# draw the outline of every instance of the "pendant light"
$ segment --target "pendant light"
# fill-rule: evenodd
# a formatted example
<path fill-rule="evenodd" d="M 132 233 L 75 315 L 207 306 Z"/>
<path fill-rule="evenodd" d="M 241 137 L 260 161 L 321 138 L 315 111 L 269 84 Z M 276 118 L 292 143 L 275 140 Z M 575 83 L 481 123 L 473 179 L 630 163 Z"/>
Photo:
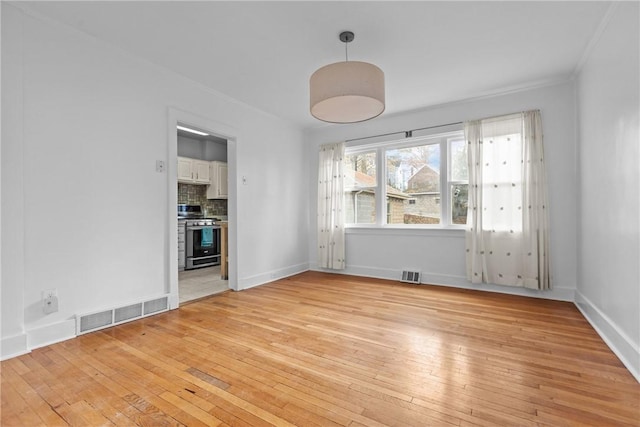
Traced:
<path fill-rule="evenodd" d="M 380 115 L 385 110 L 385 98 L 384 73 L 380 68 L 370 63 L 355 61 L 348 61 L 347 44 L 354 40 L 354 32 L 344 31 L 339 36 L 339 40 L 345 43 L 345 61 L 331 64 L 322 67 L 313 73 L 310 79 L 310 112 L 316 118 L 323 121 L 333 123 L 351 123 L 369 120 Z"/>

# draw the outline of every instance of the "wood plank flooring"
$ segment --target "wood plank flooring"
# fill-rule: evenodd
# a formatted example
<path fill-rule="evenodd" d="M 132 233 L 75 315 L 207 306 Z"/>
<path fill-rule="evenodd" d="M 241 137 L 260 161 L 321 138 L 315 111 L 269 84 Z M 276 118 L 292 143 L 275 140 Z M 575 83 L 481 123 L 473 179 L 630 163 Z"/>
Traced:
<path fill-rule="evenodd" d="M 156 316 L 78 337 L 1 363 L 1 426 L 73 425 L 78 426 L 176 426 L 467 426 L 577 426 L 640 426 L 640 386 L 572 304 L 432 286 L 413 286 L 388 281 L 309 272 L 241 292 L 226 292 Z"/>

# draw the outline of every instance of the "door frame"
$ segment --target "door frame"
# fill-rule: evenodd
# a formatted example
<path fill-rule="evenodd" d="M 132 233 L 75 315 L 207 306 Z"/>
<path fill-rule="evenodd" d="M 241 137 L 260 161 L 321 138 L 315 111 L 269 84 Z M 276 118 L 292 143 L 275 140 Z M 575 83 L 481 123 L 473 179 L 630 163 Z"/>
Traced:
<path fill-rule="evenodd" d="M 171 310 L 179 307 L 178 263 L 177 256 L 178 246 L 177 225 L 177 127 L 178 123 L 204 130 L 213 135 L 227 140 L 228 192 L 228 230 L 229 288 L 238 291 L 237 268 L 238 264 L 237 235 L 237 181 L 236 177 L 237 163 L 237 145 L 239 138 L 239 132 L 235 128 L 199 115 L 169 106 L 167 127 L 168 141 L 167 164 L 167 217 L 166 238 L 167 246 L 165 255 L 168 261 L 165 265 L 165 274 L 169 279 L 167 284 L 170 297 L 169 305 Z"/>

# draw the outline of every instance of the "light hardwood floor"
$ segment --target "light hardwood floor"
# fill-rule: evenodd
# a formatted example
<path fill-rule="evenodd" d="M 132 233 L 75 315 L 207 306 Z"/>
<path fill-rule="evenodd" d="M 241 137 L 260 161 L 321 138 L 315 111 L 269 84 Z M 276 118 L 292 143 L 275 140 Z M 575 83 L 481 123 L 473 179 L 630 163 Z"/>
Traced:
<path fill-rule="evenodd" d="M 227 292 L 183 306 L 179 309 L 69 340 L 2 362 L 2 426 L 68 425 L 130 425 L 335 426 L 463 426 L 596 425 L 636 426 L 640 424 L 640 386 L 571 303 L 567 303 L 430 286 L 413 286 L 387 281 L 309 272 L 241 292 Z"/>

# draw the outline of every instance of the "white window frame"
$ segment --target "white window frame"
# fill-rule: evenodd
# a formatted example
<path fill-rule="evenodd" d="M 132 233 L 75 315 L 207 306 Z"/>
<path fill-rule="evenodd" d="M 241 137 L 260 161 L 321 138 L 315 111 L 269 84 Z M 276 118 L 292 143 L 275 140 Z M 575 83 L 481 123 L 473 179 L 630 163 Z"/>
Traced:
<path fill-rule="evenodd" d="M 375 148 L 372 149 L 369 145 L 365 146 L 354 147 L 353 149 L 345 148 L 345 155 L 355 155 L 360 154 L 375 153 L 376 157 L 376 187 L 358 186 L 344 187 L 345 196 L 347 191 L 356 191 L 373 190 L 374 198 L 376 202 L 376 223 L 347 223 L 344 225 L 366 227 L 376 226 L 379 221 L 377 205 L 378 205 L 378 197 L 380 196 L 379 163 L 379 151 Z M 357 206 L 354 213 L 357 217 Z"/>
<path fill-rule="evenodd" d="M 347 146 L 344 154 L 358 154 L 370 152 L 376 152 L 376 180 L 377 186 L 374 191 L 376 207 L 376 223 L 346 223 L 346 228 L 379 228 L 402 229 L 464 229 L 465 225 L 452 223 L 451 196 L 451 185 L 458 183 L 467 183 L 462 181 L 451 181 L 449 168 L 451 160 L 450 145 L 452 140 L 465 139 L 462 128 L 451 131 L 387 141 Z M 429 145 L 429 140 L 433 144 L 439 144 L 440 148 L 440 224 L 387 224 L 386 163 L 385 150 L 407 148 L 425 145 Z"/>

